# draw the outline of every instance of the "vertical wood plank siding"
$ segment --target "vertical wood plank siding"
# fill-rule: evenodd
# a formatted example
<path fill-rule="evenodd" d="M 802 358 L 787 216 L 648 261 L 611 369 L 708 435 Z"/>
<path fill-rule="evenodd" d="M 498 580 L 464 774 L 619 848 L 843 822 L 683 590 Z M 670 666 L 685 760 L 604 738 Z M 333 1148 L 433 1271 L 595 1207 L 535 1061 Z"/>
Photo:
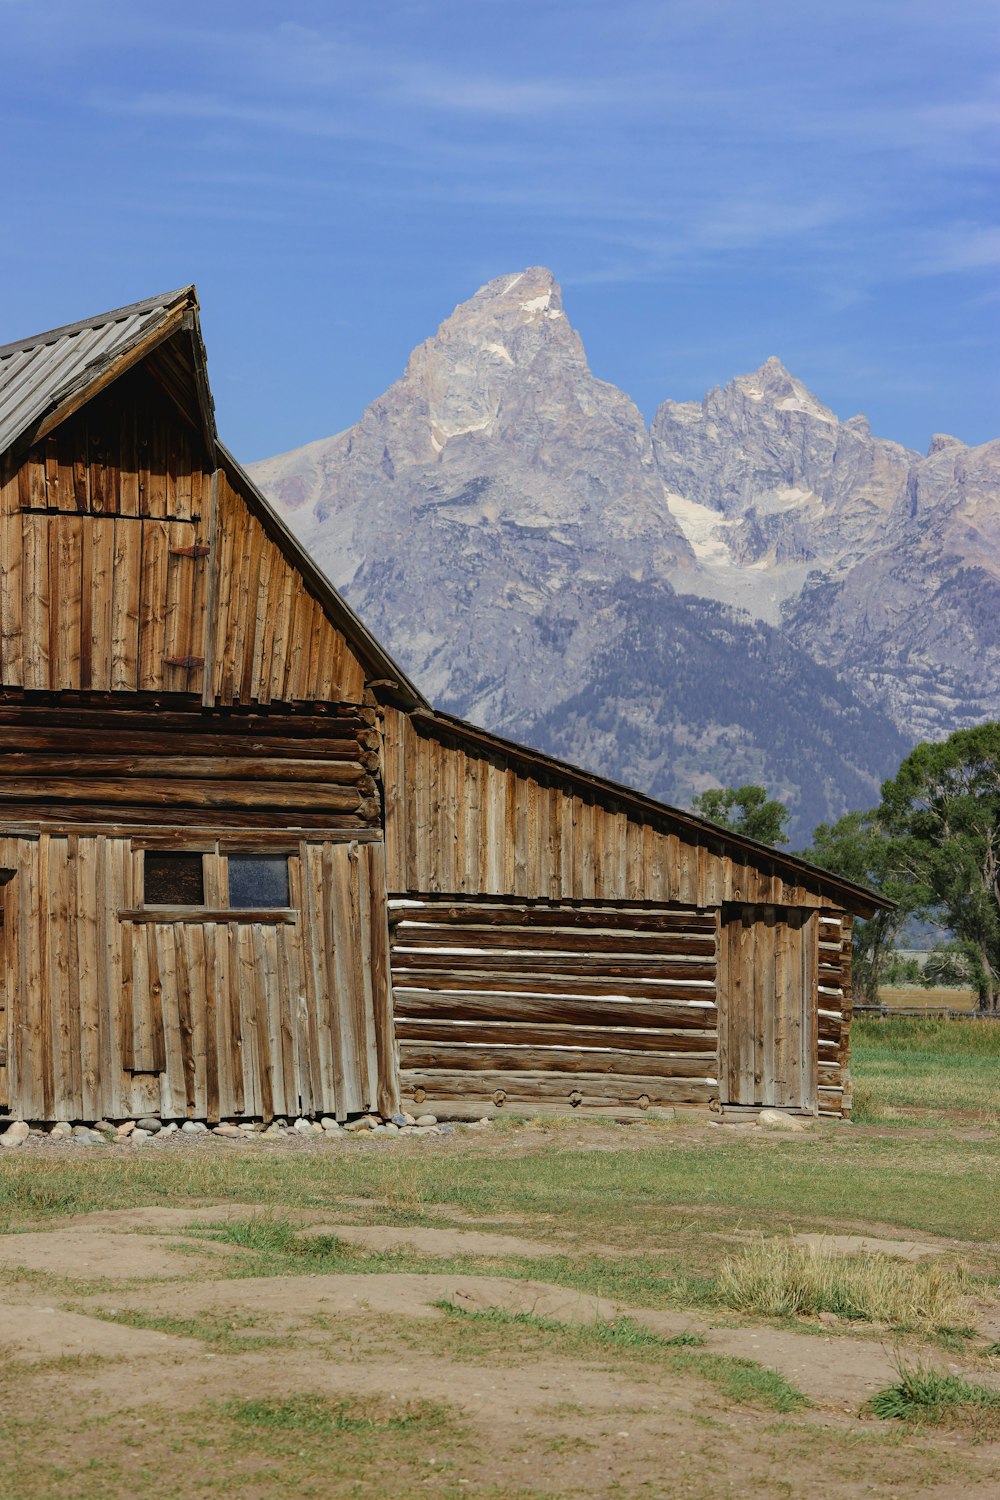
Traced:
<path fill-rule="evenodd" d="M 402 1096 L 415 1100 L 538 1101 L 596 1106 L 706 1103 L 717 1094 L 716 922 L 713 914 L 692 910 L 609 907 L 521 906 L 491 902 L 398 899 L 390 903 L 391 957 Z"/>
<path fill-rule="evenodd" d="M 195 693 L 212 704 L 363 700 L 364 672 L 361 662 L 222 472 L 214 480 L 197 431 L 187 424 L 143 369 L 126 374 L 16 462 L 7 455 L 0 469 L 0 685 L 34 690 Z"/>
<path fill-rule="evenodd" d="M 141 885 L 141 853 L 127 837 L 42 835 L 37 838 L 0 838 L 0 863 L 15 873 L 4 890 L 3 974 L 7 1093 L 24 1119 L 118 1119 L 149 1110 L 166 1118 L 294 1115 L 304 1110 L 338 1116 L 396 1102 L 394 1060 L 384 1032 L 390 1011 L 380 844 L 302 842 L 290 859 L 290 886 L 298 903 L 294 921 L 139 921 L 121 917 Z"/>
<path fill-rule="evenodd" d="M 641 815 L 614 804 L 613 794 L 587 793 L 567 781 L 522 769 L 500 748 L 493 754 L 432 731 L 399 711 L 385 709 L 386 851 L 388 888 L 392 892 L 512 895 L 532 899 L 676 902 L 704 908 L 726 901 L 826 908 L 833 904 L 816 889 L 784 880 L 764 853 L 755 864 L 727 855 L 709 833 L 670 831 L 669 816 Z M 449 816 L 439 816 L 443 788 L 447 789 Z M 458 829 L 470 825 L 470 836 L 460 837 Z"/>

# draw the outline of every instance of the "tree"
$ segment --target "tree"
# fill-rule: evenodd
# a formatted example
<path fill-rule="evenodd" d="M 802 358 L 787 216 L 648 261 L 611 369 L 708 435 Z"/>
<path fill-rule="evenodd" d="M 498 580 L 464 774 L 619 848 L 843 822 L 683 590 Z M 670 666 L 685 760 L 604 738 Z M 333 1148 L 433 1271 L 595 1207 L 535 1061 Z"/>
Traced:
<path fill-rule="evenodd" d="M 780 801 L 769 798 L 765 788 L 753 783 L 736 788 L 722 788 L 710 789 L 693 797 L 692 809 L 695 813 L 711 822 L 747 837 L 772 846 L 788 842 L 786 831 L 788 811 Z"/>
<path fill-rule="evenodd" d="M 944 742 L 918 745 L 903 762 L 895 779 L 884 783 L 880 815 L 922 911 L 937 912 L 955 935 L 969 964 L 971 981 L 978 986 L 981 1008 L 1000 1011 L 1000 723 L 994 722 L 954 733 Z"/>
<path fill-rule="evenodd" d="M 854 989 L 870 1004 L 877 1004 L 879 987 L 884 981 L 899 931 L 917 908 L 917 894 L 905 864 L 904 851 L 886 831 L 879 809 L 867 812 L 854 811 L 845 815 L 833 824 L 820 824 L 814 831 L 813 844 L 801 857 L 852 882 L 869 887 L 897 904 L 888 910 L 879 910 L 868 920 L 855 919 L 853 927 L 852 964 Z"/>

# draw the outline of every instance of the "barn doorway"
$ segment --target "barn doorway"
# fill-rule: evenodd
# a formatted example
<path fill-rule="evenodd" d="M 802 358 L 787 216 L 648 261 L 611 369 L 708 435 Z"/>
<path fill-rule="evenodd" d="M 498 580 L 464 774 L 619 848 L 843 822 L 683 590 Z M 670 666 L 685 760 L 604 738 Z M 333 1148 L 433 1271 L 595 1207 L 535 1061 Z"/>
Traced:
<path fill-rule="evenodd" d="M 719 989 L 720 1103 L 746 1107 L 762 1106 L 812 1112 L 817 1108 L 816 1060 L 818 921 L 814 910 L 790 907 L 731 904 L 723 906 L 719 950 Z"/>

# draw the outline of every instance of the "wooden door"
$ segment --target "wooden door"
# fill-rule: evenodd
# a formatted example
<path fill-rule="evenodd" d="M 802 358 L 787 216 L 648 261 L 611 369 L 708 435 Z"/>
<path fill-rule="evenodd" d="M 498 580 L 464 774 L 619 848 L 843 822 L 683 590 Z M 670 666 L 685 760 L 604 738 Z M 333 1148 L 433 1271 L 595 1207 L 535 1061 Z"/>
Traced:
<path fill-rule="evenodd" d="M 723 907 L 719 949 L 719 993 L 720 1097 L 723 1104 L 814 1110 L 816 1106 L 816 1028 L 818 932 L 817 914 L 809 909 L 734 904 Z"/>

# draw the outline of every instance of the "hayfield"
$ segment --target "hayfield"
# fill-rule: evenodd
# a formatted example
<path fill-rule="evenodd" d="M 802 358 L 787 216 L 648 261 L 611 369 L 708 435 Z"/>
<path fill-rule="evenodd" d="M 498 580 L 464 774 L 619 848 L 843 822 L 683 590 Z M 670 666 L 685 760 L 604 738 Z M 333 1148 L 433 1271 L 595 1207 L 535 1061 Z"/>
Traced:
<path fill-rule="evenodd" d="M 967 987 L 928 987 L 916 985 L 882 985 L 878 993 L 879 1002 L 889 1010 L 949 1010 L 970 1013 L 977 1011 L 978 997 L 976 991 Z"/>

